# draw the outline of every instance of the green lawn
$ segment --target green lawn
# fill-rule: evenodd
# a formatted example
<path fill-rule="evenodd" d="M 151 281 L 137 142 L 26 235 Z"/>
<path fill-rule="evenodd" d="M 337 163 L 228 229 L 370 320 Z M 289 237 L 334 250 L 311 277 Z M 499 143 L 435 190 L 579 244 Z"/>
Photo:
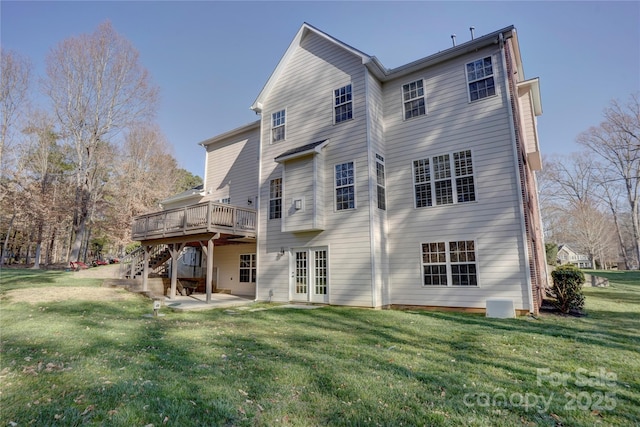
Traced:
<path fill-rule="evenodd" d="M 106 425 L 111 426 L 278 426 L 368 425 L 401 426 L 544 426 L 640 425 L 640 273 L 610 273 L 610 288 L 586 288 L 588 316 L 576 318 L 547 315 L 504 320 L 488 319 L 480 315 L 445 312 L 374 310 L 334 307 L 305 310 L 280 308 L 276 305 L 258 304 L 242 309 L 182 313 L 163 308 L 164 317 L 144 317 L 151 312 L 151 301 L 122 291 L 96 301 L 68 297 L 37 303 L 22 302 L 26 288 L 36 296 L 56 289 L 63 296 L 84 286 L 101 292 L 100 281 L 75 279 L 71 273 L 2 269 L 0 279 L 1 310 L 0 315 L 0 426 Z"/>

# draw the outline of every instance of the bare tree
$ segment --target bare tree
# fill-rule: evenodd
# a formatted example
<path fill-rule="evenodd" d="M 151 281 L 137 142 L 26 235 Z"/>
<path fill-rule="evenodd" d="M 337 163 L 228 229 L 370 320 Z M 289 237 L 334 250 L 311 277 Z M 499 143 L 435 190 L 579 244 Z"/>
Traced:
<path fill-rule="evenodd" d="M 62 136 L 75 147 L 76 178 L 75 187 L 76 192 L 74 230 L 75 235 L 70 256 L 71 260 L 77 260 L 91 210 L 91 202 L 95 191 L 101 183 L 94 179 L 104 175 L 95 172 L 104 159 L 97 155 L 101 145 L 110 142 L 117 133 L 139 121 L 151 118 L 155 112 L 158 90 L 151 84 L 149 74 L 140 63 L 138 53 L 131 43 L 116 33 L 110 23 L 106 22 L 100 25 L 94 33 L 64 40 L 52 50 L 47 59 L 47 76 L 43 83 L 43 89 L 50 99 Z"/>
<path fill-rule="evenodd" d="M 121 246 L 129 242 L 132 221 L 133 217 L 157 209 L 159 201 L 175 193 L 180 171 L 172 154 L 170 145 L 160 130 L 156 125 L 148 124 L 134 127 L 126 134 L 120 155 L 119 166 L 114 172 L 114 182 L 119 186 L 111 188 L 112 195 L 110 199 L 111 211 L 110 217 L 112 226 L 110 235 L 117 236 L 118 244 Z"/>
<path fill-rule="evenodd" d="M 597 172 L 597 165 L 590 153 L 575 153 L 569 156 L 558 156 L 552 159 L 547 159 L 544 172 L 539 177 L 540 187 L 545 194 L 541 198 L 543 215 L 552 216 L 553 220 L 547 219 L 547 223 L 552 225 L 552 239 L 561 242 L 570 243 L 582 252 L 586 253 L 595 267 L 596 258 L 603 264 L 603 253 L 608 255 L 612 250 L 616 253 L 615 245 L 610 238 L 614 227 L 610 217 L 604 213 Z"/>
<path fill-rule="evenodd" d="M 602 158 L 604 162 L 604 166 L 611 176 L 623 183 L 631 215 L 634 242 L 633 249 L 635 253 L 635 258 L 640 260 L 640 210 L 639 206 L 640 186 L 640 94 L 633 94 L 625 105 L 614 100 L 604 111 L 604 121 L 597 127 L 592 127 L 578 137 L 578 142 Z"/>
<path fill-rule="evenodd" d="M 27 59 L 12 51 L 8 51 L 4 49 L 0 49 L 1 64 L 0 85 L 0 176 L 3 176 L 4 166 L 6 159 L 4 155 L 11 142 L 11 136 L 12 132 L 16 127 L 19 116 L 26 106 L 28 99 L 28 91 L 30 82 L 31 68 L 31 64 Z"/>

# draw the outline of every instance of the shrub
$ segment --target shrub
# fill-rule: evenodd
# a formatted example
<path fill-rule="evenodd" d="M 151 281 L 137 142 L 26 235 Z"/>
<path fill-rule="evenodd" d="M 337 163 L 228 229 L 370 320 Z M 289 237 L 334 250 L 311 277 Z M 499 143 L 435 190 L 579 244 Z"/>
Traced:
<path fill-rule="evenodd" d="M 584 306 L 584 297 L 582 287 L 585 281 L 584 274 L 576 267 L 570 264 L 557 267 L 551 274 L 553 281 L 552 291 L 556 298 L 556 307 L 563 313 L 568 313 L 572 310 L 581 310 Z"/>

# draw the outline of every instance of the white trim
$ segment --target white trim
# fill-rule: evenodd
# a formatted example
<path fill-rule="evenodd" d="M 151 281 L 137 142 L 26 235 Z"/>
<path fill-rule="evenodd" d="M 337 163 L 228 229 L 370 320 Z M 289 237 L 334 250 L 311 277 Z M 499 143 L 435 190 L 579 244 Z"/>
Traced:
<path fill-rule="evenodd" d="M 280 220 L 281 220 L 280 229 L 281 232 L 287 232 L 286 227 L 285 208 L 286 192 L 286 169 L 283 165 L 282 168 L 282 172 L 281 176 L 282 180 L 282 207 L 283 209 Z"/>
<path fill-rule="evenodd" d="M 494 57 L 494 53 L 489 53 L 491 54 L 484 55 L 480 58 L 464 62 L 464 70 L 466 85 L 466 89 L 468 97 L 468 104 L 479 102 L 483 100 L 493 98 L 499 96 L 499 88 L 497 82 L 495 66 L 497 62 Z M 495 94 L 473 100 L 471 98 L 470 88 L 469 85 L 475 82 L 488 79 L 488 76 L 481 79 L 477 79 L 470 82 L 468 77 L 467 68 L 467 64 L 474 63 L 479 60 L 483 60 L 488 57 L 492 60 L 492 75 L 489 77 L 492 77 L 494 82 L 494 88 Z M 500 39 L 502 39 L 502 34 L 500 34 Z M 502 71 L 506 74 L 506 69 Z"/>
<path fill-rule="evenodd" d="M 425 79 L 423 77 L 401 84 L 400 87 L 402 119 L 404 121 L 415 119 L 422 116 L 427 116 L 428 114 L 427 98 L 426 83 Z M 406 119 L 406 114 L 405 103 L 410 101 L 419 99 L 421 97 L 413 98 L 408 101 L 404 101 L 404 86 L 409 85 L 418 81 L 422 81 L 422 87 L 423 93 L 422 98 L 424 99 L 424 103 L 425 113 L 414 116 Z"/>
<path fill-rule="evenodd" d="M 371 195 L 376 184 L 370 177 L 369 180 L 369 231 L 371 278 L 371 299 L 372 307 L 377 307 L 376 274 L 376 239 L 377 235 L 374 229 L 374 208 Z M 371 165 L 374 164 L 373 172 L 376 173 L 375 164 L 376 166 L 375 154 L 373 153 L 371 137 L 370 103 L 369 94 L 369 72 L 365 66 L 365 104 L 366 112 L 365 116 L 366 136 L 366 144 L 368 165 L 367 170 L 369 176 L 371 173 Z"/>
<path fill-rule="evenodd" d="M 354 120 L 355 119 L 354 102 L 354 86 L 352 82 L 350 82 L 337 88 L 332 90 L 332 104 L 331 102 L 332 111 L 333 125 L 337 125 Z M 339 105 L 340 106 L 346 105 L 350 103 L 351 105 L 351 118 L 343 120 L 339 122 L 336 121 L 336 107 L 339 107 L 335 103 L 336 98 L 335 93 L 336 90 L 340 90 L 348 86 L 351 86 L 351 100 Z"/>
<path fill-rule="evenodd" d="M 421 287 L 424 289 L 435 289 L 444 288 L 448 289 L 452 288 L 457 289 L 477 289 L 481 287 L 478 251 L 478 244 L 476 238 L 470 239 L 463 239 L 438 240 L 427 242 L 419 242 L 420 268 L 420 275 Z M 473 242 L 474 247 L 473 251 L 475 260 L 472 262 L 459 262 L 453 263 L 451 260 L 451 255 L 450 244 L 453 242 Z M 476 285 L 454 285 L 452 267 L 454 265 L 471 265 L 472 263 L 475 267 L 475 271 Z M 424 285 L 424 265 L 442 265 L 444 264 L 445 266 L 447 285 Z M 422 244 L 444 243 L 445 249 L 445 262 L 425 263 L 423 259 L 423 255 Z"/>
<path fill-rule="evenodd" d="M 270 131 L 269 138 L 270 144 L 277 143 L 277 142 L 286 141 L 287 137 L 287 124 L 288 112 L 286 106 L 285 108 L 279 109 L 274 110 L 269 116 L 270 120 Z M 282 113 L 280 112 L 284 112 L 284 122 L 280 125 L 274 128 L 273 123 L 275 114 Z M 280 127 L 284 128 L 283 129 L 283 134 L 284 134 L 282 138 L 277 140 L 273 139 L 273 130 Z"/>
<path fill-rule="evenodd" d="M 468 204 L 478 202 L 478 186 L 476 176 L 476 161 L 473 147 L 465 149 L 431 155 L 425 157 L 412 159 L 410 165 L 412 177 L 412 194 L 414 209 L 428 209 L 448 206 Z M 449 179 L 452 184 L 452 203 L 436 204 L 435 187 L 435 182 L 433 158 L 449 155 L 449 163 L 451 175 Z M 414 161 L 429 160 L 429 179 L 428 183 L 431 191 L 431 205 L 417 207 L 416 192 L 416 179 L 414 165 Z M 467 151 L 471 152 L 471 163 L 473 171 L 471 175 L 457 176 L 455 170 L 455 163 L 454 154 L 466 152 Z M 459 202 L 457 190 L 457 179 L 469 177 L 473 177 L 474 193 L 474 200 Z M 443 178 L 437 181 L 444 181 Z"/>
<path fill-rule="evenodd" d="M 238 254 L 238 283 L 247 283 L 251 284 L 251 283 L 255 284 L 257 281 L 257 251 L 252 253 L 242 253 Z M 241 263 L 242 259 L 240 258 L 244 255 L 245 256 L 253 256 L 253 259 L 250 258 L 250 264 L 254 264 L 248 267 L 249 271 L 249 277 L 251 280 L 251 270 L 255 270 L 255 274 L 254 281 L 245 282 L 241 280 L 241 275 L 240 271 L 242 268 Z M 248 268 L 243 268 L 246 269 Z"/>
<path fill-rule="evenodd" d="M 283 197 L 282 199 L 283 193 L 283 181 L 282 177 L 275 177 L 277 178 L 269 179 L 269 203 L 267 215 L 267 221 L 275 220 L 283 218 L 282 217 L 284 204 L 283 203 Z M 273 200 L 277 200 L 279 199 L 280 201 L 280 217 L 272 218 L 271 217 L 271 201 Z M 280 179 L 280 197 L 278 198 L 272 198 L 271 195 L 271 182 L 276 180 Z"/>
<path fill-rule="evenodd" d="M 357 191 L 356 193 L 357 174 L 356 161 L 354 160 L 342 161 L 344 162 L 335 163 L 332 168 L 333 192 L 333 208 L 334 212 L 348 211 L 357 209 Z M 350 184 L 353 186 L 354 200 L 354 208 L 337 209 L 337 197 L 336 192 L 337 188 L 336 181 L 336 166 L 341 165 L 347 164 L 352 162 L 353 166 L 353 184 Z M 346 186 L 342 186 L 341 188 L 348 187 Z"/>

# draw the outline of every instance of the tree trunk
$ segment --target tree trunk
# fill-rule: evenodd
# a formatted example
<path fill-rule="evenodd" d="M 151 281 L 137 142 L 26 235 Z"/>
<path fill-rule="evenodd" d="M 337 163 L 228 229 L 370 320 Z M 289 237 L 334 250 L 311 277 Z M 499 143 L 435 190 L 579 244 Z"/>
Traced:
<path fill-rule="evenodd" d="M 11 232 L 13 225 L 14 220 L 16 216 L 16 213 L 14 212 L 11 219 L 9 223 L 8 229 L 6 234 L 4 243 L 2 253 L 0 253 L 0 268 L 4 263 L 5 257 L 6 257 L 8 253 L 7 249 L 8 247 L 9 236 Z"/>

